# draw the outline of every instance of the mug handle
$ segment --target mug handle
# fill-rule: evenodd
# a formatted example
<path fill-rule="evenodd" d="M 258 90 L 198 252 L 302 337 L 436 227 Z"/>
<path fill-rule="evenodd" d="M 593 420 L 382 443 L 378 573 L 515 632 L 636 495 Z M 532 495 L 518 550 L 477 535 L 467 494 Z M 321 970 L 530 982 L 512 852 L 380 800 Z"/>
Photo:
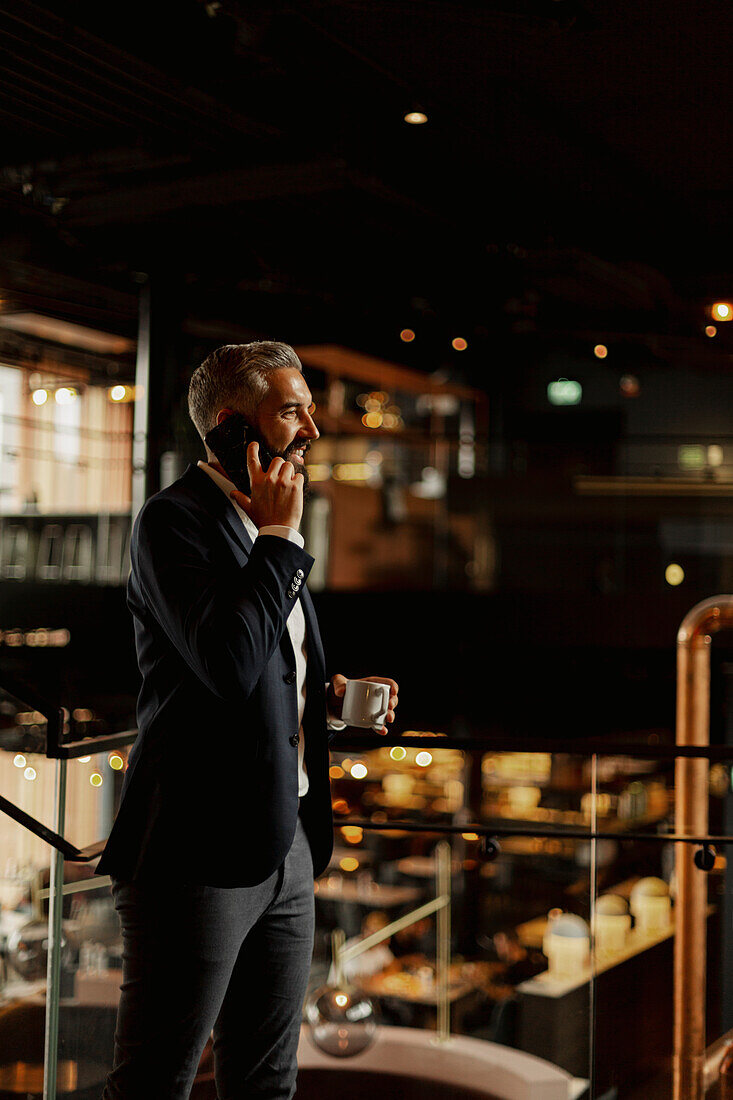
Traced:
<path fill-rule="evenodd" d="M 390 689 L 388 684 L 381 685 L 384 689 L 383 693 L 384 699 L 384 705 L 379 709 L 385 711 L 385 717 L 386 715 L 386 711 L 389 707 L 389 699 Z M 371 728 L 375 732 L 380 732 L 385 724 L 384 722 L 373 724 Z"/>

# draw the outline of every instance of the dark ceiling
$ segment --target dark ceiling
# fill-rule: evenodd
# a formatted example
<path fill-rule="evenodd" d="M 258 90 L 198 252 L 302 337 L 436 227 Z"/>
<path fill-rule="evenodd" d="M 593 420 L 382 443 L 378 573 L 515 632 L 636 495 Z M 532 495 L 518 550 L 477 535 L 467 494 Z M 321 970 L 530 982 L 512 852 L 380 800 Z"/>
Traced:
<path fill-rule="evenodd" d="M 732 98 L 733 13 L 726 3 L 636 0 L 506 0 L 498 3 L 344 0 L 260 4 L 229 0 L 101 4 L 85 0 L 47 5 L 0 2 L 3 139 L 0 154 L 0 274 L 8 308 L 31 308 L 123 332 L 134 332 L 136 287 L 145 274 L 175 299 L 190 331 L 215 340 L 252 333 L 302 342 L 340 342 L 429 370 L 444 368 L 478 385 L 505 349 L 533 340 L 585 342 L 609 336 L 639 345 L 652 357 L 729 370 L 731 343 L 702 336 L 705 302 L 732 293 L 733 179 Z M 417 106 L 430 116 L 426 126 L 408 126 L 402 116 Z M 420 337 L 408 347 L 397 335 L 407 325 Z M 454 334 L 469 340 L 468 352 L 451 352 Z"/>

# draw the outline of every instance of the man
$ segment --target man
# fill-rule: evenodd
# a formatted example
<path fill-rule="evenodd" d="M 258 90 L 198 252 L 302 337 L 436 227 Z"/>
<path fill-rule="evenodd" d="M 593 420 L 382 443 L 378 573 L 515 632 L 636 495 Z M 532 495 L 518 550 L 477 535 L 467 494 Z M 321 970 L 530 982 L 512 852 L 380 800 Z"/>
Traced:
<path fill-rule="evenodd" d="M 102 1100 L 186 1100 L 205 1044 L 213 1028 L 218 1100 L 264 1097 L 288 1100 L 294 1095 L 300 1018 L 310 968 L 314 928 L 313 880 L 329 865 L 333 841 L 326 722 L 338 723 L 346 680 L 339 674 L 326 683 L 324 655 L 306 582 L 313 563 L 300 534 L 307 448 L 318 437 L 312 399 L 295 352 L 286 344 L 264 341 L 219 348 L 192 374 L 188 411 L 201 437 L 233 412 L 242 413 L 274 457 L 265 471 L 259 463 L 257 442 L 247 448 L 251 493 L 238 492 L 207 446 L 207 461 L 190 466 L 178 481 L 146 501 L 134 525 L 127 599 L 133 618 L 142 685 L 138 701 L 139 736 L 131 753 L 118 815 L 97 872 L 110 874 L 123 934 L 123 978 L 113 1065 Z M 387 721 L 394 721 L 398 685 L 385 677 L 391 688 Z"/>

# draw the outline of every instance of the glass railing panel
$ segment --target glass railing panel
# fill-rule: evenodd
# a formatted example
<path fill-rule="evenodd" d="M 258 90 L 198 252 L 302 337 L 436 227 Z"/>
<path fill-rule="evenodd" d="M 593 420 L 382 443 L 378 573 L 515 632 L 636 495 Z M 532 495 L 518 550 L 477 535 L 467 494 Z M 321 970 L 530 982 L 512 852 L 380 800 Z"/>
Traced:
<path fill-rule="evenodd" d="M 639 838 L 598 841 L 606 846 L 607 858 L 598 858 L 597 893 L 592 921 L 595 994 L 593 1026 L 595 1037 L 594 1082 L 596 1095 L 638 1100 L 670 1099 L 673 1043 L 673 966 L 675 945 L 674 904 L 674 844 Z"/>
<path fill-rule="evenodd" d="M 0 816 L 0 1095 L 39 1095 L 43 1084 L 44 1040 L 46 1010 L 47 918 L 39 894 L 47 883 L 48 858 L 39 853 L 23 827 L 5 815 Z M 7 779 L 16 777 L 7 768 L 6 754 L 0 753 L 3 792 L 20 787 L 19 781 L 8 784 Z M 32 784 L 32 780 L 22 779 L 23 783 Z M 27 794 L 24 800 L 27 806 L 30 800 Z"/>
<path fill-rule="evenodd" d="M 533 972 L 515 986 L 515 1041 L 517 1048 L 546 1060 L 578 1079 L 590 1080 L 593 1055 L 592 1013 L 593 985 L 589 962 L 593 859 L 587 833 L 590 823 L 586 806 L 591 780 L 586 756 L 545 752 L 487 752 L 480 755 L 481 786 L 480 825 L 495 829 L 501 852 L 495 861 L 484 863 L 480 874 L 489 884 L 490 904 L 485 913 L 488 921 L 500 914 L 504 933 L 518 944 L 525 954 L 519 966 Z"/>
<path fill-rule="evenodd" d="M 337 977 L 332 960 L 332 934 L 339 927 L 352 944 L 436 897 L 436 853 L 443 838 L 449 841 L 451 870 L 451 1036 L 467 1038 L 480 1057 L 518 1070 L 537 1057 L 565 1096 L 582 1095 L 591 1076 L 593 979 L 589 963 L 592 859 L 587 808 L 590 774 L 583 756 L 554 760 L 552 753 L 464 752 L 426 738 L 425 745 L 381 747 L 358 752 L 330 754 L 336 828 L 334 857 L 315 887 L 318 922 L 311 990 Z M 438 1034 L 435 981 L 438 916 L 431 915 L 367 952 L 369 973 L 353 977 L 360 991 L 376 1003 L 383 1028 Z"/>
<path fill-rule="evenodd" d="M 112 1062 L 115 1024 L 121 978 L 121 933 L 108 878 L 94 875 L 95 862 L 68 862 L 64 864 L 63 881 L 61 885 L 62 933 L 67 949 L 63 957 L 58 1015 L 58 1066 L 74 1076 L 79 1095 L 99 1097 Z M 66 760 L 66 799 L 65 832 L 68 839 L 81 850 L 107 838 L 117 808 L 128 749 L 124 747 Z M 63 1082 L 59 1076 L 58 1095 L 64 1095 Z"/>

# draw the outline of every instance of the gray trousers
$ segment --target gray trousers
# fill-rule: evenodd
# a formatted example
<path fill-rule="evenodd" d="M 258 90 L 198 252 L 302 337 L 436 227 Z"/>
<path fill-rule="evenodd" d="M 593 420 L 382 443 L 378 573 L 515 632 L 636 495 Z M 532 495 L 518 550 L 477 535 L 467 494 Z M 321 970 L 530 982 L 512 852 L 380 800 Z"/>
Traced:
<path fill-rule="evenodd" d="M 217 1100 L 260 1098 L 291 1100 L 296 1090 L 297 1055 L 302 1008 L 310 972 L 315 926 L 312 854 L 299 816 L 294 841 L 283 865 L 260 885 L 240 888 L 220 888 L 181 883 L 113 882 L 113 891 L 123 933 L 123 978 L 115 1038 L 114 1067 L 107 1079 L 101 1100 L 184 1100 L 188 1099 L 204 1046 L 213 1029 Z"/>

